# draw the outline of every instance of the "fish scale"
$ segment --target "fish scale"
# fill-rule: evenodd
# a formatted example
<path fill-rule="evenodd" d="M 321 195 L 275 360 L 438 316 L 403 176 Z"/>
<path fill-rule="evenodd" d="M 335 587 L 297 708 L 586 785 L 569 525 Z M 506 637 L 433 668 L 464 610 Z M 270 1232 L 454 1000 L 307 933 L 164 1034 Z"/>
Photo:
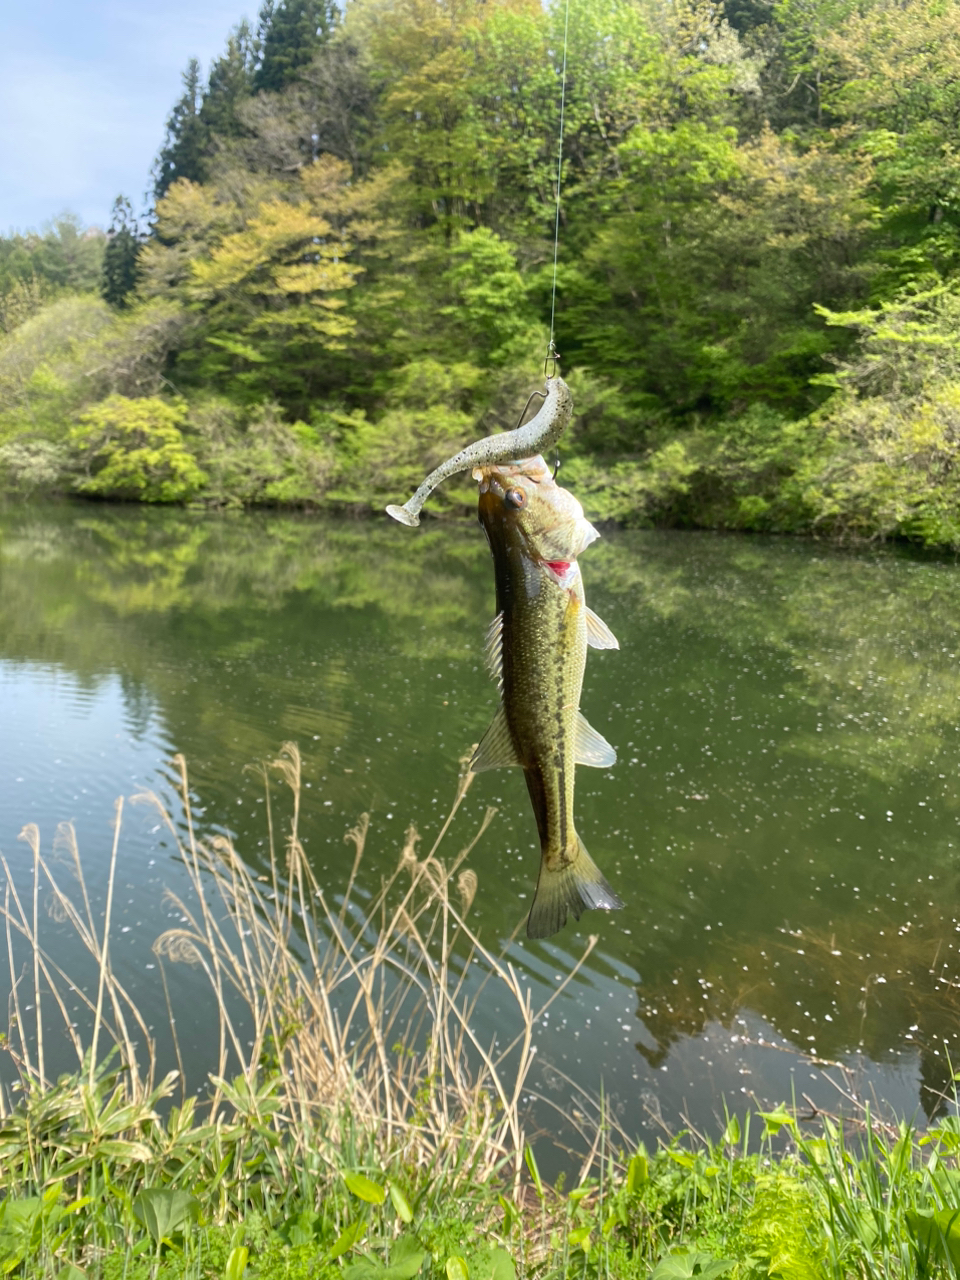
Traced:
<path fill-rule="evenodd" d="M 590 857 L 576 831 L 573 812 L 576 763 L 605 768 L 616 761 L 614 749 L 583 719 L 579 705 L 588 644 L 602 649 L 619 647 L 610 630 L 586 605 L 577 556 L 598 536 L 574 496 L 556 484 L 542 456 L 514 464 L 480 467 L 474 473 L 480 481 L 479 516 L 493 554 L 498 614 L 490 633 L 491 665 L 501 691 L 500 706 L 470 765 L 475 771 L 504 766 L 522 767 L 540 835 L 541 859 L 537 889 L 527 924 L 528 936 L 539 938 L 557 933 L 571 913 L 578 919 L 585 908 L 615 909 L 623 905 Z"/>

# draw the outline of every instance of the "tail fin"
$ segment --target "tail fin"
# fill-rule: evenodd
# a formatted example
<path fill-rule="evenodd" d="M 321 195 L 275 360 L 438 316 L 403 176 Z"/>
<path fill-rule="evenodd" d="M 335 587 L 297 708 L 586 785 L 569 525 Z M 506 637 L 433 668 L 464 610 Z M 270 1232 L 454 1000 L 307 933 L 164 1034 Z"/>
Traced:
<path fill-rule="evenodd" d="M 542 859 L 536 892 L 527 923 L 527 935 L 532 938 L 547 938 L 558 932 L 566 922 L 568 911 L 578 920 L 584 909 L 596 908 L 610 910 L 622 908 L 624 904 L 609 885 L 577 836 L 578 854 L 561 870 L 551 871 Z"/>

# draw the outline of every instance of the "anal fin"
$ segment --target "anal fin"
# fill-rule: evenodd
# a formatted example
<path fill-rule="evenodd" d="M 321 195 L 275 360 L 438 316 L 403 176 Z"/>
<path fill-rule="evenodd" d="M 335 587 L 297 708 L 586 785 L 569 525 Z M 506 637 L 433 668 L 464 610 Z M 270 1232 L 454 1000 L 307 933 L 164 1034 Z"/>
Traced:
<path fill-rule="evenodd" d="M 609 767 L 615 764 L 617 759 L 616 750 L 598 731 L 594 729 L 580 711 L 577 722 L 575 752 L 575 763 L 592 767 Z"/>

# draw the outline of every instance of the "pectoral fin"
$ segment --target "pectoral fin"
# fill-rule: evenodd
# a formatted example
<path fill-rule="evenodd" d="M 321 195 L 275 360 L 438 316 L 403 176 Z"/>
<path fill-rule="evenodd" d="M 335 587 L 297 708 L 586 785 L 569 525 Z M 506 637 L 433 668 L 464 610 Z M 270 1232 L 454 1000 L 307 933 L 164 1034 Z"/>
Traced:
<path fill-rule="evenodd" d="M 587 642 L 589 646 L 598 649 L 619 649 L 619 643 L 607 625 L 587 606 L 586 613 Z"/>
<path fill-rule="evenodd" d="M 512 738 L 509 731 L 504 710 L 502 705 L 497 712 L 493 721 L 479 744 L 470 763 L 471 771 L 477 772 L 500 767 L 518 766 L 520 762 L 517 758 Z"/>
<path fill-rule="evenodd" d="M 616 763 L 616 751 L 599 732 L 590 725 L 582 713 L 578 713 L 575 759 L 575 763 L 593 767 L 609 767 Z"/>

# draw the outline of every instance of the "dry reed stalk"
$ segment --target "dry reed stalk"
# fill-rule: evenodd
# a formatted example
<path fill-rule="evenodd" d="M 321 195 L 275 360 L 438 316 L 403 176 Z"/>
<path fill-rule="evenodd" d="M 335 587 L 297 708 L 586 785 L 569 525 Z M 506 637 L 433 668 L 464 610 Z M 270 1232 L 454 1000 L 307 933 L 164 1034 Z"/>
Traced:
<path fill-rule="evenodd" d="M 99 1035 L 102 1021 L 103 1003 L 108 963 L 108 951 L 111 913 L 123 809 L 123 798 L 119 797 L 116 803 L 114 833 L 108 879 L 107 897 L 104 914 L 103 937 L 100 952 L 100 968 L 97 1000 L 90 1056 L 89 1084 L 92 1090 L 94 1085 Z M 35 875 L 34 888 L 35 920 L 34 933 L 36 937 L 36 901 L 39 877 Z M 44 1077 L 42 1059 L 39 1066 L 41 1078 Z M 37 993 L 39 1002 L 39 980 L 37 980 Z M 38 954 L 34 947 L 34 957 Z M 34 861 L 39 857 L 38 852 Z"/>
<path fill-rule="evenodd" d="M 534 1009 L 529 991 L 503 953 L 488 951 L 466 921 L 478 878 L 461 867 L 495 815 L 488 809 L 478 831 L 448 866 L 436 855 L 473 780 L 464 768 L 453 804 L 429 855 L 417 857 L 418 834 L 411 828 L 394 872 L 362 908 L 355 889 L 370 825 L 366 814 L 344 838 L 355 850 L 347 888 L 338 906 L 329 903 L 310 866 L 299 837 L 301 762 L 297 746 L 287 743 L 272 763 L 293 796 L 292 817 L 280 866 L 267 767 L 261 771 L 266 785 L 271 871 L 264 886 L 223 836 L 204 844 L 194 829 L 185 761 L 176 756 L 185 832 L 152 793 L 133 798 L 155 806 L 179 850 L 190 884 L 190 900 L 170 893 L 183 922 L 155 940 L 178 1063 L 183 1068 L 164 964 L 173 961 L 198 965 L 208 980 L 217 1013 L 217 1069 L 211 1073 L 208 1123 L 216 1123 L 223 1106 L 239 1107 L 286 1139 L 275 1150 L 281 1176 L 310 1154 L 338 1169 L 345 1141 L 359 1132 L 380 1163 L 399 1161 L 442 1177 L 456 1167 L 481 1180 L 502 1168 L 519 1184 L 525 1144 L 521 1100 L 534 1059 L 533 1026 L 576 973 L 597 940 L 541 1008 Z M 24 831 L 34 853 L 33 912 L 25 912 L 5 862 L 6 887 L 3 906 L 11 987 L 11 1052 L 30 1088 L 47 1089 L 42 1052 L 33 1055 L 23 1022 L 13 938 L 22 937 L 31 953 L 38 1008 L 41 986 L 51 994 L 91 1087 L 101 1043 L 118 1050 L 125 1068 L 122 1087 L 132 1102 L 146 1099 L 156 1077 L 156 1049 L 142 1016 L 109 965 L 109 926 L 122 814 L 118 803 L 103 929 L 97 930 L 72 829 L 61 829 L 58 845 L 68 849 L 80 887 L 82 913 L 59 884 L 40 852 L 39 832 Z M 98 966 L 97 1002 L 90 1001 L 46 954 L 40 942 L 37 905 L 41 878 L 49 884 L 58 918 L 69 921 Z M 521 1029 L 506 1047 L 482 1043 L 474 1022 L 479 994 L 492 983 L 502 987 Z M 93 1050 L 85 1053 L 62 996 L 64 983 L 93 1017 Z M 146 1063 L 139 1063 L 130 1018 L 145 1046 Z"/>
<path fill-rule="evenodd" d="M 108 957 L 109 927 L 123 804 L 117 803 L 102 943 L 97 934 L 72 829 L 67 823 L 60 826 L 54 848 L 67 847 L 73 854 L 87 917 L 82 917 L 41 854 L 39 831 L 33 823 L 25 827 L 20 835 L 33 852 L 32 911 L 29 917 L 19 897 L 7 859 L 0 857 L 5 883 L 4 907 L 0 909 L 4 922 L 10 978 L 10 1032 L 4 1046 L 18 1067 L 25 1085 L 45 1090 L 53 1086 L 44 1069 L 42 1004 L 44 992 L 52 997 L 77 1060 L 78 1070 L 89 1068 L 88 1087 L 93 1087 L 93 1072 L 101 1031 L 105 1031 L 109 1042 L 120 1049 L 129 1072 L 127 1087 L 131 1101 L 141 1100 L 154 1086 L 154 1042 L 135 1002 L 110 969 Z M 52 890 L 50 909 L 57 919 L 73 924 L 76 933 L 97 964 L 98 995 L 96 1005 L 45 950 L 40 941 L 38 904 L 42 881 Z M 17 934 L 26 941 L 32 959 L 38 1052 L 34 1059 L 25 1029 L 18 991 L 23 975 L 17 976 L 14 954 L 14 939 Z M 93 1017 L 92 1046 L 85 1050 L 66 1006 L 64 989 L 76 997 Z M 143 1076 L 124 1007 L 143 1038 L 148 1071 Z M 114 1016 L 108 1021 L 103 1007 L 108 1002 Z"/>

